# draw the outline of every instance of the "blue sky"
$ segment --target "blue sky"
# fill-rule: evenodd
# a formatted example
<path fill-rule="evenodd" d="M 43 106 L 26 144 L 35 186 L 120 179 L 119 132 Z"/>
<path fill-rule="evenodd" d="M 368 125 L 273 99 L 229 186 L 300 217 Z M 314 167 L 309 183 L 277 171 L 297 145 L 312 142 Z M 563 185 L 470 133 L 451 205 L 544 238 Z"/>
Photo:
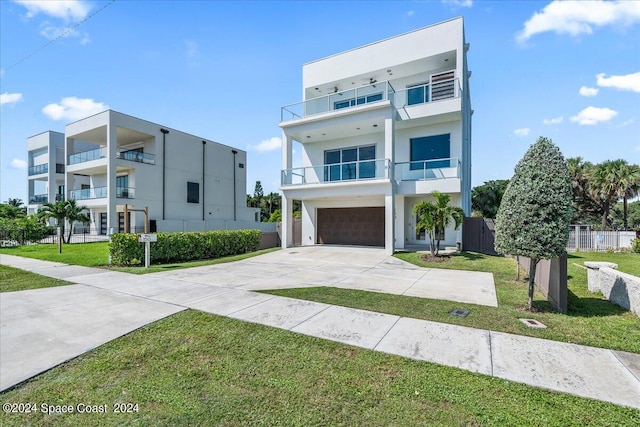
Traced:
<path fill-rule="evenodd" d="M 12 197 L 27 199 L 26 138 L 47 130 L 63 131 L 66 123 L 109 108 L 248 151 L 247 191 L 252 194 L 255 181 L 261 179 L 265 192 L 277 191 L 280 173 L 280 106 L 301 101 L 301 67 L 303 63 L 458 16 L 464 16 L 467 41 L 472 45 L 468 54 L 473 110 L 473 187 L 488 180 L 510 178 L 516 163 L 540 134 L 552 138 L 566 157 L 580 156 L 592 162 L 621 158 L 640 164 L 640 1 L 539 2 L 535 1 L 478 1 L 308 2 L 102 1 L 48 1 L 0 1 L 0 201 Z"/>

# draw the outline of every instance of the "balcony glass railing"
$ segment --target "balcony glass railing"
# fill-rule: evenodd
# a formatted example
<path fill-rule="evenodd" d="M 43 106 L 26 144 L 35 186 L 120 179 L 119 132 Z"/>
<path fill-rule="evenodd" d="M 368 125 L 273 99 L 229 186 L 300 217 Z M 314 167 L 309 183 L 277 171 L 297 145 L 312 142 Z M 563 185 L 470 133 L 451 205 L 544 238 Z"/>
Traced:
<path fill-rule="evenodd" d="M 456 158 L 446 158 L 444 159 L 435 159 L 423 161 L 417 161 L 400 163 L 396 163 L 395 168 L 395 177 L 396 181 L 416 181 L 437 179 L 456 178 L 460 178 L 460 161 Z"/>
<path fill-rule="evenodd" d="M 107 187 L 93 187 L 95 188 L 71 190 L 70 195 L 70 199 L 82 200 L 102 198 L 107 198 Z M 135 195 L 135 191 L 134 188 L 120 187 L 116 187 L 116 197 L 119 198 L 133 199 Z"/>
<path fill-rule="evenodd" d="M 69 196 L 70 199 L 81 200 L 93 199 L 102 198 L 107 198 L 107 187 L 95 187 L 93 188 L 71 190 Z"/>
<path fill-rule="evenodd" d="M 117 187 L 116 192 L 116 197 L 119 198 L 133 199 L 135 196 L 135 192 L 134 188 L 124 187 Z"/>
<path fill-rule="evenodd" d="M 56 194 L 55 197 L 55 201 L 64 201 L 65 199 L 64 194 Z"/>
<path fill-rule="evenodd" d="M 46 194 L 36 194 L 38 195 L 34 195 L 29 198 L 29 203 L 32 204 L 39 204 L 48 202 L 48 195 Z"/>
<path fill-rule="evenodd" d="M 396 91 L 394 95 L 394 105 L 398 108 L 402 108 L 410 106 L 422 104 L 445 99 L 458 98 L 460 95 L 460 90 L 457 78 L 453 78 L 439 81 L 435 83 L 419 85 Z"/>
<path fill-rule="evenodd" d="M 70 155 L 68 159 L 68 164 L 71 165 L 94 160 L 105 158 L 107 154 L 107 148 L 105 147 L 95 149 L 91 150 L 77 153 Z"/>
<path fill-rule="evenodd" d="M 118 151 L 117 154 L 117 158 L 120 159 L 142 163 L 154 165 L 155 163 L 155 155 L 153 154 L 134 151 Z"/>
<path fill-rule="evenodd" d="M 282 171 L 281 182 L 282 186 L 315 184 L 334 183 L 349 181 L 356 181 L 382 179 L 389 179 L 390 175 L 390 163 L 388 159 L 383 159 L 373 160 L 329 164 L 312 167 L 303 167 L 285 170 Z"/>
<path fill-rule="evenodd" d="M 389 82 L 384 81 L 344 91 L 340 91 L 327 95 L 288 105 L 281 108 L 281 121 L 283 122 L 311 116 L 331 111 L 345 109 L 371 103 L 389 100 L 393 100 L 394 89 Z"/>
<path fill-rule="evenodd" d="M 48 172 L 48 164 L 44 163 L 46 164 L 43 164 L 32 166 L 28 168 L 28 174 L 29 176 L 34 175 L 46 173 Z"/>

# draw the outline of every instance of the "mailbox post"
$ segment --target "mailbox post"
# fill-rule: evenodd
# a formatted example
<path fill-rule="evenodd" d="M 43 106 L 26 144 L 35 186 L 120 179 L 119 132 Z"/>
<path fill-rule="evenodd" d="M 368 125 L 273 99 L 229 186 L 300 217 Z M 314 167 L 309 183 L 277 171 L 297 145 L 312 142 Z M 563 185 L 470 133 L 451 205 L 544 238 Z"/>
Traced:
<path fill-rule="evenodd" d="M 140 235 L 139 236 L 139 242 L 144 242 L 145 244 L 145 268 L 148 268 L 150 265 L 150 243 L 153 242 L 157 242 L 157 235 L 155 234 L 142 234 Z"/>

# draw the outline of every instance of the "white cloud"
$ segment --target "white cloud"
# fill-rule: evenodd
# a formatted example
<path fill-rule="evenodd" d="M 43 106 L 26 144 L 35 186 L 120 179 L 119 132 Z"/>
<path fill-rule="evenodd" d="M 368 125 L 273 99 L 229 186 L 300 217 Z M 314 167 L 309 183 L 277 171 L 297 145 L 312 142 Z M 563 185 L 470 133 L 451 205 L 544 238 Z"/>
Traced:
<path fill-rule="evenodd" d="M 249 145 L 249 149 L 260 152 L 273 151 L 278 150 L 282 147 L 282 142 L 281 138 L 277 137 L 272 137 L 266 140 L 262 140 L 259 144 L 255 145 Z"/>
<path fill-rule="evenodd" d="M 54 120 L 61 120 L 63 119 L 73 121 L 78 120 L 103 111 L 109 109 L 109 106 L 100 102 L 96 102 L 92 99 L 88 98 L 66 97 L 61 100 L 60 104 L 55 103 L 49 104 L 42 109 L 43 114 Z"/>
<path fill-rule="evenodd" d="M 415 12 L 412 10 L 408 10 L 410 11 L 407 11 L 406 15 L 409 17 L 413 16 Z"/>
<path fill-rule="evenodd" d="M 14 169 L 26 169 L 27 167 L 27 163 L 25 160 L 17 159 L 19 158 L 14 158 L 11 162 L 10 166 Z"/>
<path fill-rule="evenodd" d="M 623 0 L 611 1 L 596 0 L 592 1 L 562 1 L 554 0 L 540 11 L 535 13 L 530 19 L 525 22 L 524 27 L 517 35 L 518 41 L 525 42 L 534 35 L 546 32 L 554 32 L 558 34 L 568 34 L 572 36 L 577 36 L 581 34 L 593 34 L 593 27 L 600 27 L 608 25 L 615 26 L 616 28 L 628 26 L 640 22 L 640 2 Z"/>
<path fill-rule="evenodd" d="M 10 104 L 14 104 L 22 100 L 24 96 L 20 93 L 2 93 L 4 94 L 0 94 L 0 105 Z"/>
<path fill-rule="evenodd" d="M 520 128 L 514 130 L 514 134 L 517 136 L 528 136 L 530 132 L 530 129 L 528 128 Z"/>
<path fill-rule="evenodd" d="M 592 97 L 597 95 L 600 89 L 596 88 L 591 88 L 584 86 L 582 86 L 579 90 L 579 94 L 586 97 Z"/>
<path fill-rule="evenodd" d="M 71 21 L 77 22 L 86 18 L 92 6 L 86 1 L 72 0 L 49 0 L 45 1 L 39 0 L 14 0 L 14 2 L 23 6 L 27 9 L 27 18 L 31 18 L 41 13 L 48 16 L 62 19 L 68 22 Z"/>
<path fill-rule="evenodd" d="M 627 120 L 616 126 L 616 128 L 620 128 L 625 127 L 635 122 L 635 118 L 632 117 L 631 119 Z"/>
<path fill-rule="evenodd" d="M 608 108 L 601 108 L 590 106 L 577 113 L 579 114 L 570 118 L 571 121 L 579 123 L 581 125 L 595 125 L 601 122 L 606 122 L 610 120 L 618 114 L 616 111 Z"/>
<path fill-rule="evenodd" d="M 619 90 L 627 90 L 635 92 L 640 92 L 640 72 L 629 74 L 616 76 L 612 76 L 606 77 L 606 73 L 603 73 L 596 75 L 597 81 L 597 85 L 603 87 L 610 87 L 615 88 Z"/>
<path fill-rule="evenodd" d="M 443 1 L 441 2 L 450 6 L 454 9 L 463 8 L 468 8 L 472 7 L 473 3 L 473 0 L 440 0 Z"/>
<path fill-rule="evenodd" d="M 559 117 L 548 119 L 544 119 L 543 122 L 546 125 L 554 125 L 562 123 L 564 119 L 563 116 L 559 116 Z"/>

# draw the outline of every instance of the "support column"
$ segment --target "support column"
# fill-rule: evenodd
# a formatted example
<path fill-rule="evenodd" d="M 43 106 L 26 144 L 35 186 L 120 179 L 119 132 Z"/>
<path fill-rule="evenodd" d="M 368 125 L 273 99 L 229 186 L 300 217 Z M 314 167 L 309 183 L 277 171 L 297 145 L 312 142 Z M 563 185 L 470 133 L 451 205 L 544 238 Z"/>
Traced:
<path fill-rule="evenodd" d="M 404 196 L 400 195 L 396 195 L 395 198 L 395 249 L 403 249 L 405 246 L 405 232 L 406 228 L 405 209 L 405 201 Z"/>
<path fill-rule="evenodd" d="M 396 187 L 394 171 L 395 161 L 395 122 L 394 113 L 391 109 L 385 119 L 384 129 L 385 135 L 385 158 L 388 162 L 387 176 L 391 181 L 388 191 L 385 195 L 385 251 L 388 255 L 392 255 L 395 249 L 396 207 L 395 199 Z"/>
<path fill-rule="evenodd" d="M 116 167 L 117 139 L 117 128 L 111 121 L 111 115 L 109 115 L 107 127 L 107 207 L 107 219 L 108 233 L 112 227 L 116 232 L 118 228 L 117 201 L 116 196 L 117 192 L 116 187 L 116 181 L 117 171 Z"/>
<path fill-rule="evenodd" d="M 282 201 L 282 207 L 281 242 L 282 248 L 293 247 L 293 200 L 288 198 L 287 197 L 285 192 L 283 192 Z M 282 132 L 282 160 L 281 185 L 285 186 L 292 183 L 290 171 L 292 168 L 292 138 L 286 134 L 284 130 Z"/>

